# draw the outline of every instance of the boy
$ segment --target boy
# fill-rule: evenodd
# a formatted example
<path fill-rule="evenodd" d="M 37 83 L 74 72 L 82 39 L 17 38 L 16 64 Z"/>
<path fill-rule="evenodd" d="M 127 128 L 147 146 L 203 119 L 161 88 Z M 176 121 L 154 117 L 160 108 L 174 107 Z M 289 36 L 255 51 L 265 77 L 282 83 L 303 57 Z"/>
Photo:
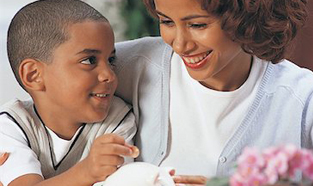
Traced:
<path fill-rule="evenodd" d="M 15 100 L 3 106 L 0 112 L 0 151 L 9 153 L 9 158 L 0 168 L 0 181 L 5 185 L 21 185 L 25 186 L 36 185 L 63 185 L 70 186 L 91 185 L 97 182 L 102 181 L 124 163 L 124 156 L 128 157 L 133 155 L 133 146 L 129 145 L 136 131 L 135 120 L 130 107 L 114 95 L 117 84 L 117 79 L 112 69 L 114 65 L 115 53 L 113 32 L 108 21 L 97 11 L 82 1 L 74 0 L 42 0 L 27 5 L 16 14 L 9 27 L 7 44 L 9 60 L 13 71 L 18 82 L 32 97 L 32 101 L 23 101 Z"/>

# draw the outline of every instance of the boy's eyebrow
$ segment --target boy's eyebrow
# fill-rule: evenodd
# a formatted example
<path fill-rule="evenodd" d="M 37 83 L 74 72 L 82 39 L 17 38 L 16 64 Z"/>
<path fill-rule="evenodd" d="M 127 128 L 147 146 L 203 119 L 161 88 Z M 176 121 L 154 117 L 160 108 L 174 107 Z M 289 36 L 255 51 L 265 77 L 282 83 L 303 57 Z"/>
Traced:
<path fill-rule="evenodd" d="M 100 50 L 94 49 L 85 49 L 81 51 L 76 54 L 76 55 L 81 54 L 99 54 L 102 52 Z"/>
<path fill-rule="evenodd" d="M 182 21 L 185 21 L 197 18 L 207 18 L 211 17 L 208 15 L 200 15 L 194 14 L 196 15 L 191 15 L 181 18 Z M 171 18 L 162 13 L 156 10 L 156 12 L 157 14 L 167 18 L 169 19 Z"/>

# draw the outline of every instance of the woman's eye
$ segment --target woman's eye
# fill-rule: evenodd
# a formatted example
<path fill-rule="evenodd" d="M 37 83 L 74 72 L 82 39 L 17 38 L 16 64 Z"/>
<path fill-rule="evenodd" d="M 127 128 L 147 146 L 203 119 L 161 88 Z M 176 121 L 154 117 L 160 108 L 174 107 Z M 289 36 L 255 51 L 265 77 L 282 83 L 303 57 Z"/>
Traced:
<path fill-rule="evenodd" d="M 83 64 L 89 65 L 96 64 L 97 60 L 95 56 L 91 56 L 93 57 L 90 57 L 80 62 Z"/>
<path fill-rule="evenodd" d="M 159 23 L 160 24 L 162 24 L 168 26 L 172 26 L 174 24 L 173 21 L 169 20 L 161 20 L 160 18 Z"/>
<path fill-rule="evenodd" d="M 207 26 L 207 24 L 203 23 L 201 24 L 188 24 L 188 27 L 193 28 L 206 28 Z"/>
<path fill-rule="evenodd" d="M 113 57 L 109 57 L 108 61 L 111 66 L 115 66 L 115 62 L 114 64 L 116 57 L 117 56 L 111 56 Z"/>

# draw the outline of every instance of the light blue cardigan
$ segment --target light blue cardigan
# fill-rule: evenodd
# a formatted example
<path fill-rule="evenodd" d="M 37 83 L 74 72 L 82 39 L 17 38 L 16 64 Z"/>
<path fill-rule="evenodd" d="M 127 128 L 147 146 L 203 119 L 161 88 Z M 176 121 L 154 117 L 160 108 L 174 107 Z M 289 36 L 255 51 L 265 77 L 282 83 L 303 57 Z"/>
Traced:
<path fill-rule="evenodd" d="M 238 129 L 226 144 L 220 156 L 216 174 L 220 176 L 230 174 L 238 156 L 246 146 L 253 146 L 263 148 L 284 143 L 292 143 L 299 147 L 304 147 L 312 149 L 313 100 L 312 102 L 313 84 L 313 73 L 306 69 L 300 68 L 286 60 L 278 64 L 274 64 L 270 63 L 261 82 L 256 97 L 248 111 L 244 120 Z M 141 148 L 141 154 L 138 160 L 152 163 L 158 166 L 167 154 L 167 148 L 171 138 L 169 130 L 169 91 L 170 63 L 172 52 L 171 47 L 165 44 L 161 38 L 155 38 L 149 37 L 120 43 L 116 44 L 117 57 L 116 64 L 116 71 L 119 81 L 119 85 L 116 94 L 121 97 L 127 102 L 133 105 L 134 111 L 138 125 L 138 130 L 135 144 Z"/>

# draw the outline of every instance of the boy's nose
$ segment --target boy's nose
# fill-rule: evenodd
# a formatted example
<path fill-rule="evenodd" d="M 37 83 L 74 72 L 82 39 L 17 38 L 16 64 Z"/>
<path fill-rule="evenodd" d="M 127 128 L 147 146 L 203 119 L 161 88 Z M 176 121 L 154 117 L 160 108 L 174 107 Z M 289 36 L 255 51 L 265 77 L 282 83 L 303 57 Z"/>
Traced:
<path fill-rule="evenodd" d="M 99 71 L 98 78 L 99 82 L 105 82 L 109 83 L 114 81 L 116 80 L 116 76 L 115 74 L 109 65 L 107 65 L 107 67 L 99 69 Z"/>

